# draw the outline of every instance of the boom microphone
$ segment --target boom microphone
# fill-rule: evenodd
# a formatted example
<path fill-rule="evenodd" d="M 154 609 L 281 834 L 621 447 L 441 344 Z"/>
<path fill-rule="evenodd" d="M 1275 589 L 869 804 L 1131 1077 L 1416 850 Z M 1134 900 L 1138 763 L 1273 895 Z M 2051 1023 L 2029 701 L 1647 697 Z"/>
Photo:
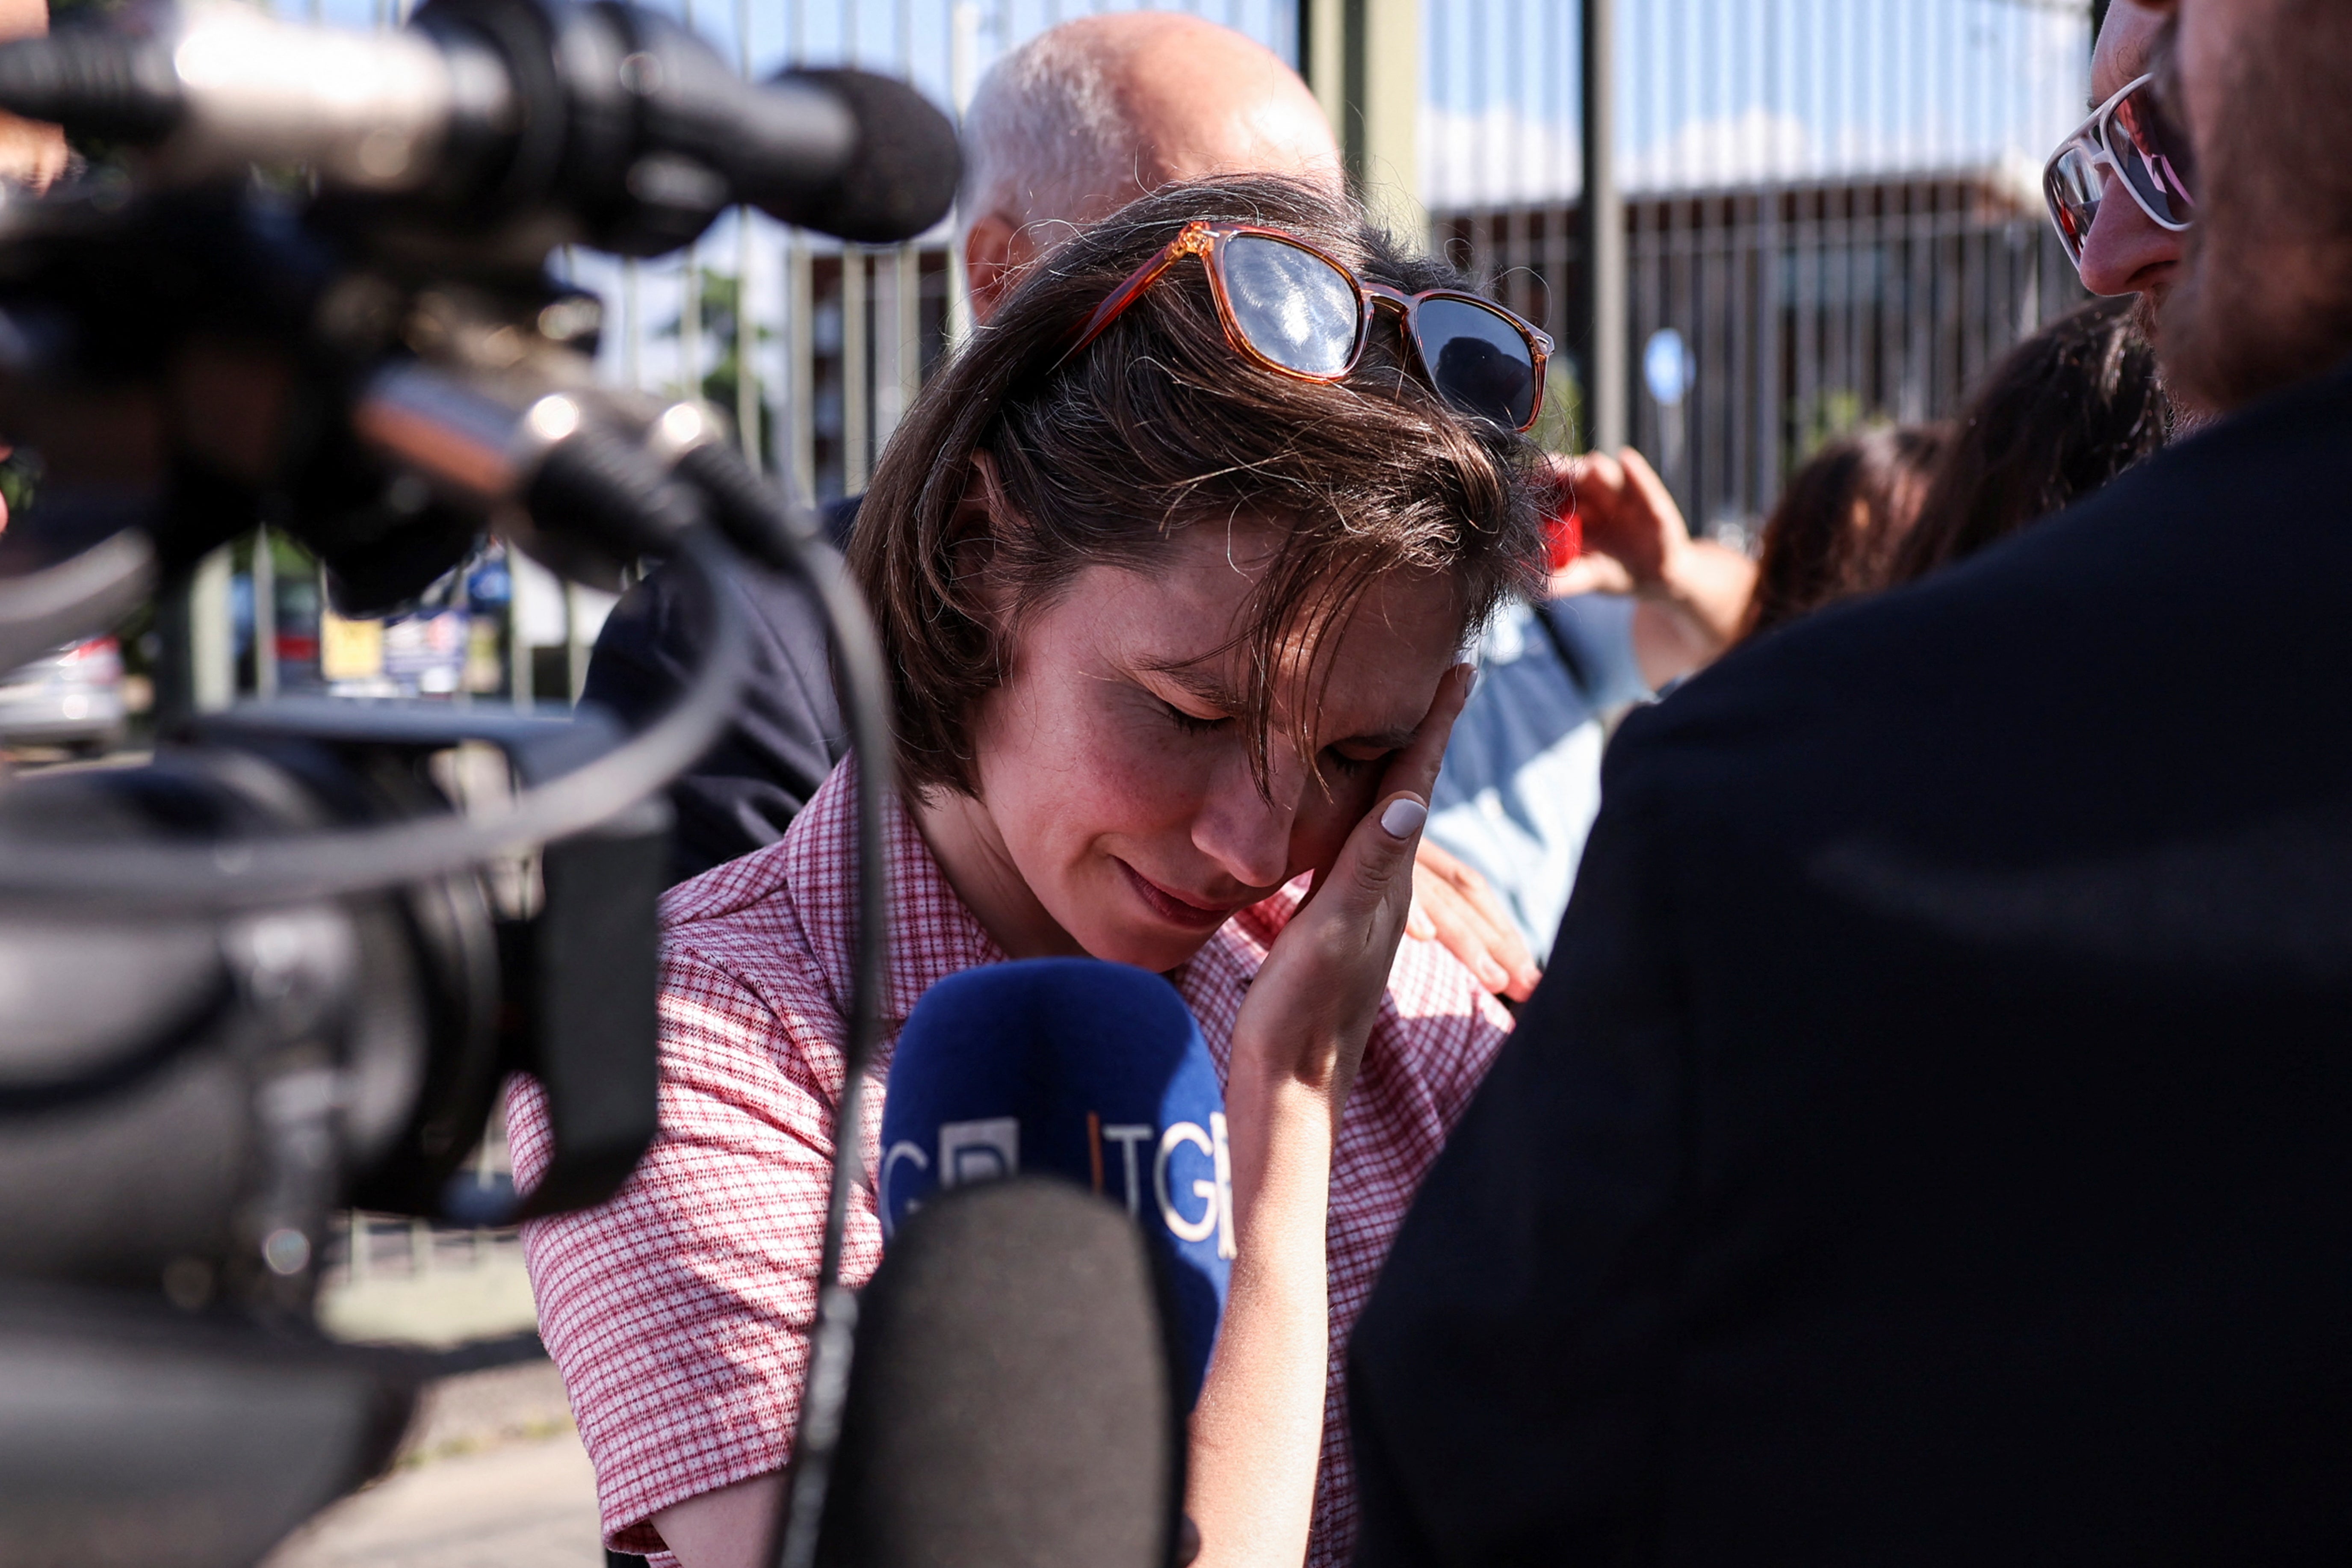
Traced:
<path fill-rule="evenodd" d="M 749 202 L 782 220 L 868 244 L 913 238 L 948 213 L 960 173 L 954 130 L 946 116 L 904 82 L 853 70 L 790 71 L 761 86 L 744 81 L 699 38 L 651 10 L 607 0 L 580 6 L 530 0 L 431 0 L 401 32 L 373 35 L 282 22 L 232 0 L 191 0 L 137 29 L 70 28 L 0 46 L 0 109 L 151 149 L 158 174 L 193 181 L 260 163 L 305 163 L 330 187 L 400 199 L 419 213 L 472 227 L 556 210 L 582 242 L 628 254 L 655 254 L 691 240 L 729 204 Z"/>
<path fill-rule="evenodd" d="M 822 1568 L 932 1568 L 950 1563 L 1022 1565 L 1025 1568 L 1171 1568 L 1180 1551 L 1184 1445 L 1151 1265 L 1144 1243 L 1113 1206 L 1060 1182 L 1019 1178 L 948 1193 L 906 1223 L 860 1299 L 856 1342 L 835 1471 L 814 1554 Z"/>
<path fill-rule="evenodd" d="M 1047 1173 L 1071 1180 L 1124 1207 L 1153 1242 L 1170 1276 L 1185 1409 L 1197 1400 L 1226 1296 L 1234 1248 L 1229 1162 L 1220 1080 L 1198 1027 L 1179 994 L 1164 979 L 1131 966 L 1085 959 L 1046 959 L 992 965 L 960 973 L 935 984 L 915 1006 L 894 1049 L 883 1121 L 878 1201 L 887 1238 L 940 1191 L 1022 1173 Z"/>

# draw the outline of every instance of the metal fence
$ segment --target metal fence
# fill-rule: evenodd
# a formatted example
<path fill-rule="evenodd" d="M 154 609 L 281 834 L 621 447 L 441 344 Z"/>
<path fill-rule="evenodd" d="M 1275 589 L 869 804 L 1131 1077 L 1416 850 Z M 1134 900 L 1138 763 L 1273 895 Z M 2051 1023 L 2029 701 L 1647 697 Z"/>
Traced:
<path fill-rule="evenodd" d="M 2088 0 L 1620 0 L 1618 142 L 1629 229 L 1632 431 L 1699 523 L 1736 536 L 1767 508 L 1790 468 L 1825 437 L 1865 421 L 1942 416 L 2005 346 L 2081 296 L 2045 227 L 2032 183 L 2042 155 L 2082 113 L 2089 51 Z M 855 247 L 731 213 L 694 247 L 648 263 L 573 252 L 562 268 L 610 302 L 603 368 L 619 383 L 671 392 L 698 391 L 736 415 L 752 455 L 810 500 L 857 492 L 915 392 L 968 320 L 948 226 L 906 247 Z M 1418 0 L 1422 47 L 1417 167 L 1370 172 L 1418 198 L 1428 235 L 1568 345 L 1579 277 L 1579 26 L 1575 0 Z M 983 71 L 1007 48 L 1081 11 L 1131 8 L 1087 0 L 669 0 L 678 13 L 755 77 L 791 64 L 851 63 L 902 75 L 960 111 Z M 518 558 L 504 605 L 476 605 L 462 671 L 437 675 L 443 690 L 526 702 L 574 696 L 609 599 L 559 585 Z M 231 600 L 244 611 L 234 677 L 211 682 L 215 696 L 320 680 L 333 639 L 283 546 L 276 556 L 240 546 Z M 1295 61 L 1310 0 L 1161 0 L 1232 26 Z M 404 0 L 278 0 L 281 6 L 353 26 L 398 22 Z M 417 684 L 392 665 L 428 666 L 438 639 L 394 629 L 371 691 Z M 1563 442 L 1580 376 L 1570 353 L 1546 435 Z M 1348 0 L 1328 15 L 1414 0 Z"/>
<path fill-rule="evenodd" d="M 1627 205 L 1630 430 L 1696 521 L 1737 539 L 1768 509 L 1790 469 L 1825 438 L 1864 422 L 1943 417 L 2005 347 L 2084 297 L 2042 216 L 2036 183 L 2041 157 L 2083 113 L 2090 45 L 2089 5 L 2052 0 L 1642 0 L 1620 7 L 1618 174 Z M 1431 0 L 1423 189 L 1436 241 L 1568 344 L 1576 341 L 1568 311 L 1583 286 L 1578 232 L 1580 169 L 1576 89 L 1582 65 L 1573 8 L 1541 0 Z"/>

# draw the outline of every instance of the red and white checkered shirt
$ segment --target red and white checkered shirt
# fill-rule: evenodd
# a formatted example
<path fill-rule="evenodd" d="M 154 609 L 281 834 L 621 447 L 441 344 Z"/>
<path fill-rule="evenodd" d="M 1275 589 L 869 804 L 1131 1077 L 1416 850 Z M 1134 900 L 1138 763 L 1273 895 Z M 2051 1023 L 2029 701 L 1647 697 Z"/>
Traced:
<path fill-rule="evenodd" d="M 843 1023 L 851 972 L 855 825 L 847 762 L 825 783 L 779 843 L 684 883 L 666 895 L 660 1026 L 660 1135 L 620 1194 L 595 1211 L 534 1221 L 522 1232 L 544 1340 L 563 1374 L 581 1435 L 594 1466 L 607 1543 L 676 1568 L 649 1520 L 659 1509 L 784 1466 L 798 1408 L 843 1069 Z M 1509 1018 L 1441 946 L 1405 941 L 1348 1104 L 1335 1155 L 1328 1237 L 1332 1351 L 1309 1563 L 1341 1564 L 1352 1550 L 1356 1511 L 1344 1400 L 1345 1343 L 1418 1184 L 1503 1040 Z M 893 803 L 886 829 L 892 917 L 884 1046 L 867 1090 L 863 1156 L 867 1176 L 847 1228 L 843 1275 L 853 1285 L 871 1276 L 882 1248 L 872 1189 L 889 1046 L 918 998 L 945 975 L 1007 958 L 952 890 L 908 815 Z M 1234 917 L 1172 979 L 1195 1016 L 1222 1075 L 1244 990 L 1300 900 L 1297 886 Z M 519 1079 L 508 1112 L 518 1179 L 534 1182 L 548 1159 L 544 1100 L 535 1085 Z"/>

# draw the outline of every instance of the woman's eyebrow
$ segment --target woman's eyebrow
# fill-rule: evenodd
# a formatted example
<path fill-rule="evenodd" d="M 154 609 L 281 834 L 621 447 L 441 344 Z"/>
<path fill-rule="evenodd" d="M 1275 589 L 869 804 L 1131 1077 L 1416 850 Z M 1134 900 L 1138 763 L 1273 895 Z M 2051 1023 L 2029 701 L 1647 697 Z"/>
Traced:
<path fill-rule="evenodd" d="M 1345 738 L 1332 742 L 1333 746 L 1358 746 L 1386 751 L 1398 751 L 1409 744 L 1417 731 L 1412 726 Z"/>

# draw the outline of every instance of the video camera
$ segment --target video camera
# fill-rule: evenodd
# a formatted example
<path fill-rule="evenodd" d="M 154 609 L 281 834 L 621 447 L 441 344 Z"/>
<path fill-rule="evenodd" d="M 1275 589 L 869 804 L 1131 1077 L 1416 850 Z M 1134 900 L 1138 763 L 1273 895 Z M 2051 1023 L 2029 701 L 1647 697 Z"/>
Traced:
<path fill-rule="evenodd" d="M 601 1202 L 625 1179 L 654 1132 L 655 917 L 668 824 L 658 791 L 720 733 L 742 678 L 744 637 L 730 577 L 743 558 L 809 578 L 828 615 L 861 777 L 860 829 L 875 843 L 889 753 L 879 661 L 863 612 L 818 533 L 736 455 L 709 410 L 602 388 L 593 377 L 598 302 L 550 279 L 550 253 L 570 243 L 645 257 L 684 246 L 736 203 L 858 242 L 909 238 L 945 215 L 959 172 L 950 124 L 907 85 L 850 70 L 796 71 L 755 87 L 667 18 L 616 0 L 431 0 L 401 32 L 372 36 L 286 24 L 236 4 L 187 3 L 0 47 L 0 106 L 121 150 L 122 165 L 0 210 L 0 438 L 39 454 L 41 488 L 0 548 L 0 669 L 110 624 L 267 514 L 319 556 L 342 608 L 382 613 L 426 589 L 494 530 L 571 580 L 611 584 L 625 562 L 666 556 L 720 634 L 675 708 L 643 731 L 445 706 L 285 700 L 204 716 L 164 738 L 151 766 L 29 775 L 0 789 L 0 1532 L 17 1563 L 243 1565 L 388 1457 L 424 1369 L 414 1359 L 326 1344 L 309 1324 L 317 1263 L 331 1215 L 344 1205 L 491 1225 Z M 507 1074 L 523 1070 L 548 1089 L 553 1159 L 533 1190 L 488 1203 L 457 1173 Z M 872 1039 L 883 900 L 877 863 L 860 888 L 866 946 L 852 1028 Z"/>

